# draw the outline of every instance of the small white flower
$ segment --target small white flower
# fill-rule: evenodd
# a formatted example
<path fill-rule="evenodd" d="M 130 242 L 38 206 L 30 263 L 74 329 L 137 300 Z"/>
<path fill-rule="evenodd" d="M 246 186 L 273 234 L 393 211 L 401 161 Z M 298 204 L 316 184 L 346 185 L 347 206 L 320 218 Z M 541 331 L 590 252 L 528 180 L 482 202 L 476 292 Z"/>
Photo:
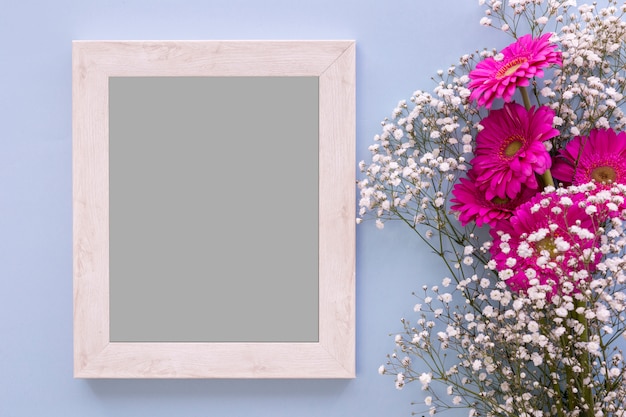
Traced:
<path fill-rule="evenodd" d="M 611 317 L 611 313 L 610 312 L 605 306 L 601 305 L 597 307 L 595 314 L 598 320 L 605 323 L 609 321 Z"/>
<path fill-rule="evenodd" d="M 537 352 L 533 352 L 531 356 L 531 360 L 532 360 L 534 365 L 536 366 L 540 366 L 543 362 L 543 356 Z"/>
<path fill-rule="evenodd" d="M 396 384 L 395 382 L 396 389 L 400 389 L 399 390 L 403 388 L 405 384 L 405 378 L 404 374 L 400 373 L 399 372 L 396 376 Z"/>
<path fill-rule="evenodd" d="M 587 350 L 588 350 L 590 354 L 598 356 L 600 356 L 601 352 L 599 343 L 595 342 L 596 341 L 592 341 L 587 343 Z"/>
<path fill-rule="evenodd" d="M 569 250 L 571 246 L 568 242 L 561 237 L 556 237 L 558 238 L 554 239 L 554 243 L 556 247 L 557 250 L 561 252 L 565 252 Z"/>
<path fill-rule="evenodd" d="M 505 281 L 509 279 L 514 276 L 514 272 L 512 269 L 508 268 L 506 269 L 504 269 L 498 272 L 498 277 L 503 281 Z"/>
<path fill-rule="evenodd" d="M 422 373 L 418 378 L 422 385 L 422 389 L 425 390 L 427 389 L 429 385 L 432 380 L 432 373 Z"/>
<path fill-rule="evenodd" d="M 558 307 L 555 311 L 555 312 L 559 317 L 563 317 L 563 318 L 567 317 L 569 313 L 568 312 L 564 307 Z"/>
<path fill-rule="evenodd" d="M 440 296 L 441 301 L 447 304 L 448 302 L 449 304 L 452 300 L 452 295 L 449 293 L 445 293 Z"/>
<path fill-rule="evenodd" d="M 485 26 L 490 26 L 492 22 L 493 21 L 489 18 L 485 16 L 486 17 L 481 18 L 480 23 L 480 25 Z"/>
<path fill-rule="evenodd" d="M 565 207 L 569 207 L 573 205 L 573 202 L 571 198 L 567 196 L 562 196 L 559 201 L 559 204 Z"/>

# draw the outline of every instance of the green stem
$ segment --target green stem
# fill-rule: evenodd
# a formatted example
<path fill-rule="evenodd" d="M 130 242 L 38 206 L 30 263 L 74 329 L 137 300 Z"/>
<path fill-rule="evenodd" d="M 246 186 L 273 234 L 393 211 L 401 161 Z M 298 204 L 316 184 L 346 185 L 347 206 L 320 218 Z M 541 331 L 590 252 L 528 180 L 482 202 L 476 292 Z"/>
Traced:
<path fill-rule="evenodd" d="M 532 106 L 530 100 L 527 88 L 525 87 L 518 87 L 526 110 L 530 110 Z M 555 184 L 549 169 L 547 169 L 541 176 L 542 183 L 543 181 L 544 188 L 550 186 L 555 188 Z"/>
<path fill-rule="evenodd" d="M 585 404 L 589 407 L 589 411 L 581 410 L 582 417 L 593 416 L 594 401 L 592 389 L 586 384 L 584 382 L 585 377 L 587 376 L 591 377 L 591 366 L 588 352 L 583 352 L 580 358 L 582 373 L 578 376 L 580 377 L 579 384 Z M 574 312 L 574 318 L 583 325 L 583 331 L 580 337 L 585 344 L 589 341 L 589 330 L 587 319 L 581 314 Z M 585 305 L 584 301 L 576 301 L 575 304 L 576 310 L 580 307 L 584 307 Z"/>
<path fill-rule="evenodd" d="M 553 362 L 554 361 L 549 361 L 548 364 L 549 369 L 549 373 L 545 377 L 551 381 L 553 390 L 558 397 L 556 399 L 555 404 L 557 411 L 557 417 L 566 417 L 564 403 L 562 400 L 563 395 L 559 381 L 552 376 L 559 373 L 558 365 Z M 540 319 L 541 327 L 542 329 L 546 329 L 551 327 L 551 323 L 548 321 L 547 317 L 543 317 Z M 544 349 L 544 355 L 549 355 L 547 349 Z M 548 338 L 547 332 L 541 332 Z M 563 336 L 561 336 L 561 340 L 563 340 Z"/>
<path fill-rule="evenodd" d="M 555 188 L 555 184 L 553 179 L 551 173 L 550 169 L 548 169 L 541 175 L 541 179 L 544 185 L 544 188 L 550 186 Z"/>
<path fill-rule="evenodd" d="M 575 399 L 579 396 L 574 391 L 575 384 L 574 383 L 574 373 L 570 365 L 565 365 L 566 381 L 566 385 L 568 405 L 568 411 L 574 410 L 575 406 Z M 568 343 L 567 337 L 563 337 L 562 340 L 563 345 L 567 345 Z"/>
<path fill-rule="evenodd" d="M 557 399 L 556 403 L 557 413 L 558 417 L 565 417 L 563 406 L 563 403 Z M 560 392 L 560 387 L 557 381 L 553 381 L 553 388 L 555 392 L 555 393 L 559 394 L 561 391 Z M 555 371 L 557 370 L 553 368 L 555 367 L 551 367 L 551 370 Z"/>
<path fill-rule="evenodd" d="M 526 110 L 530 110 L 531 106 L 532 108 L 531 104 L 527 89 L 525 88 L 527 87 L 519 87 L 519 90 L 521 94 L 524 105 L 526 109 Z"/>

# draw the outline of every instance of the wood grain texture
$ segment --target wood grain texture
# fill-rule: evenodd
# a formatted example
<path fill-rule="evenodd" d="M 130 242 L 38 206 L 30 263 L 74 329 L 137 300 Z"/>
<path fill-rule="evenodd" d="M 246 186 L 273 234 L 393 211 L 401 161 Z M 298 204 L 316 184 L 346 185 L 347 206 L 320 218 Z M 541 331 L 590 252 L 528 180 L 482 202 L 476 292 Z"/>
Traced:
<path fill-rule="evenodd" d="M 81 378 L 355 378 L 355 41 L 74 41 L 73 47 L 73 170 L 74 376 Z M 109 244 L 108 79 L 113 76 L 319 76 L 319 343 L 109 343 Z"/>

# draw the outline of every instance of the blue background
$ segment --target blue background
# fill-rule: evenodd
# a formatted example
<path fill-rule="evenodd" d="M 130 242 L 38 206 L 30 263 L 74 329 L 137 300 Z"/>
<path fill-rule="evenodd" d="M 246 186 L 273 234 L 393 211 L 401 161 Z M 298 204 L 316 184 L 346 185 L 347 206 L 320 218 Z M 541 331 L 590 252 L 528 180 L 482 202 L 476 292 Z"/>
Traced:
<path fill-rule="evenodd" d="M 457 61 L 460 55 L 485 47 L 502 47 L 510 41 L 506 36 L 477 24 L 483 13 L 476 0 L 222 0 L 1 0 L 0 7 L 0 417 L 195 416 L 361 416 L 408 416 L 416 409 L 409 402 L 424 397 L 418 384 L 396 391 L 392 377 L 378 376 L 377 368 L 393 350 L 393 333 L 401 329 L 399 318 L 412 313 L 412 291 L 443 276 L 439 261 L 408 232 L 392 224 L 381 232 L 370 223 L 357 226 L 357 378 L 353 380 L 77 380 L 72 377 L 71 84 L 71 40 L 80 39 L 352 39 L 357 41 L 357 160 L 368 159 L 367 147 L 399 100 L 408 98 L 415 89 L 432 89 L 431 75 Z M 467 415 L 464 411 L 447 415 Z"/>

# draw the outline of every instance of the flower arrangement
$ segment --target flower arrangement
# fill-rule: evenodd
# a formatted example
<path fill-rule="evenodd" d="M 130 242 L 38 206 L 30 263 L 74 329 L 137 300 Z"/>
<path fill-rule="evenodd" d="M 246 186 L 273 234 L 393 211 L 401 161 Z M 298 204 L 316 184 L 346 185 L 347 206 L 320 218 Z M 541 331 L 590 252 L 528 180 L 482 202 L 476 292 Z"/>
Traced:
<path fill-rule="evenodd" d="M 626 360 L 620 348 L 626 328 L 626 137 L 624 112 L 626 81 L 626 2 L 619 6 L 615 0 L 577 6 L 575 0 L 479 0 L 486 13 L 480 23 L 511 35 L 514 41 L 500 51 L 487 49 L 462 56 L 457 64 L 437 73 L 433 92 L 417 90 L 408 101 L 400 101 L 370 147 L 371 163 L 361 162 L 359 221 L 372 218 L 381 229 L 388 220 L 401 220 L 444 262 L 448 275 L 435 287 L 424 286 L 416 295 L 415 318 L 402 318 L 403 331 L 395 336 L 395 349 L 378 371 L 392 376 L 399 390 L 414 381 L 423 392 L 423 404 L 431 415 L 445 409 L 467 408 L 470 416 L 586 416 L 626 416 Z"/>

